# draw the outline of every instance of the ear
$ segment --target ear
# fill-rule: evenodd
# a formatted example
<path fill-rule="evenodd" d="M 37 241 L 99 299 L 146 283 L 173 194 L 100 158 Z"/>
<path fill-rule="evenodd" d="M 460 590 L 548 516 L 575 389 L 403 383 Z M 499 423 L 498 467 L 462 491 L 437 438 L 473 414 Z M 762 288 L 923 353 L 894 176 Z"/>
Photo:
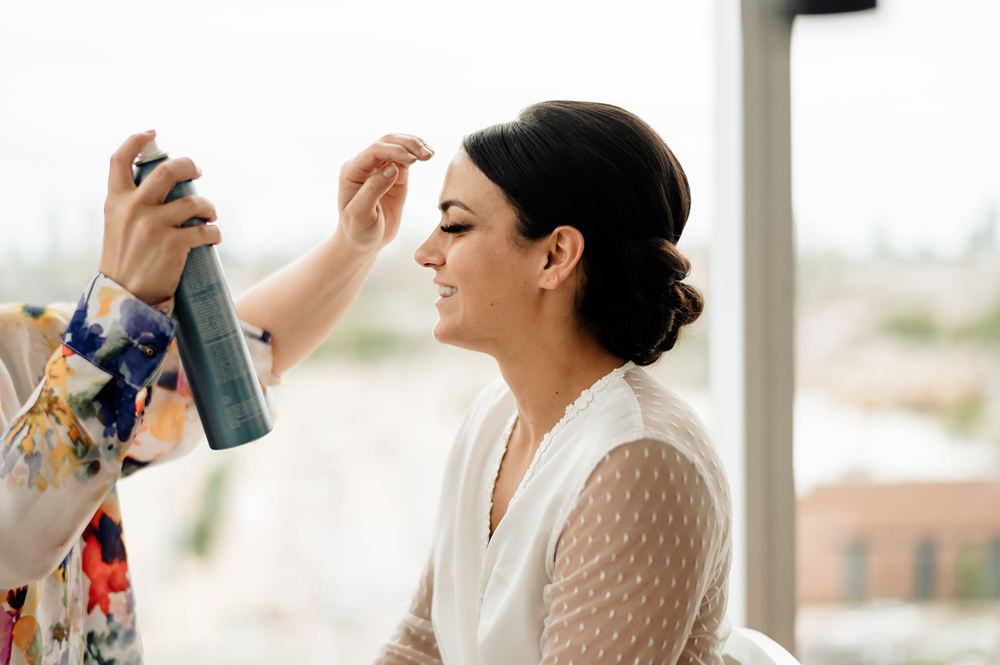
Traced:
<path fill-rule="evenodd" d="M 580 260 L 584 249 L 584 238 L 579 230 L 571 226 L 558 226 L 546 238 L 540 241 L 546 251 L 546 263 L 539 276 L 539 287 L 544 289 L 551 290 L 556 288 L 562 284 L 572 275 Z"/>

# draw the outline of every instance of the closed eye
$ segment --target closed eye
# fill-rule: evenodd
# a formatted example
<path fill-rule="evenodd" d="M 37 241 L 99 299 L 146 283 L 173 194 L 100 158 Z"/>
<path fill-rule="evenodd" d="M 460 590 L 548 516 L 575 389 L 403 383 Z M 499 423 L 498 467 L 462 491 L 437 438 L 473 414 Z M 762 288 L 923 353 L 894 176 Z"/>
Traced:
<path fill-rule="evenodd" d="M 451 223 L 449 224 L 444 224 L 440 226 L 440 230 L 445 233 L 454 234 L 461 233 L 470 229 L 472 225 L 455 223 Z"/>

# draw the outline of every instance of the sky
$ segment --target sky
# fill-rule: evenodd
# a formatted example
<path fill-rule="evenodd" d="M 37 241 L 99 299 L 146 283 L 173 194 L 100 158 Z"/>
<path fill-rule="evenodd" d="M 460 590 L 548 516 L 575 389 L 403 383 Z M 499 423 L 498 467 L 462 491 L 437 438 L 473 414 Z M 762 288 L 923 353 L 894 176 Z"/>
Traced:
<path fill-rule="evenodd" d="M 305 251 L 336 224 L 336 178 L 341 164 L 380 136 L 392 130 L 420 135 L 438 151 L 433 161 L 415 167 L 401 235 L 389 253 L 409 256 L 439 218 L 435 206 L 445 170 L 465 133 L 513 118 L 522 107 L 547 98 L 587 99 L 620 105 L 642 116 L 666 139 L 687 171 L 693 192 L 692 214 L 682 243 L 705 244 L 711 239 L 715 199 L 712 164 L 714 150 L 713 3 L 666 0 L 634 2 L 508 2 L 493 6 L 458 1 L 360 3 L 175 0 L 170 3 L 80 2 L 4 3 L 0 15 L 0 257 L 93 254 L 97 263 L 109 156 L 129 134 L 156 127 L 160 145 L 173 156 L 191 156 L 206 173 L 196 187 L 216 204 L 224 237 L 223 254 L 248 258 Z M 879 10 L 842 17 L 798 18 L 792 46 L 794 204 L 799 248 L 864 254 L 882 245 L 901 252 L 959 254 L 1000 197 L 1000 131 L 997 126 L 1000 6 L 990 0 L 955 0 L 944 14 L 931 0 L 880 0 Z"/>
<path fill-rule="evenodd" d="M 167 14 L 162 3 L 40 3 L 3 9 L 11 15 L 0 20 L 0 66 L 9 96 L 0 113 L 0 211 L 5 241 L 31 252 L 56 225 L 64 244 L 73 248 L 98 233 L 109 156 L 130 133 L 156 127 L 160 145 L 173 156 L 190 155 L 205 172 L 197 190 L 215 202 L 228 250 L 249 255 L 306 248 L 332 229 L 336 219 L 336 178 L 341 164 L 383 134 L 395 131 L 420 135 L 438 151 L 435 159 L 414 169 L 401 242 L 411 252 L 438 220 L 437 200 L 444 173 L 464 134 L 513 117 L 527 104 L 549 98 L 591 99 L 615 103 L 641 115 L 663 133 L 699 182 L 709 183 L 707 155 L 711 124 L 711 16 L 704 8 L 669 3 L 645 8 L 649 23 L 608 12 L 606 3 L 577 2 L 573 14 L 537 3 L 504 3 L 503 11 L 474 9 L 469 3 L 419 3 L 390 1 L 378 3 L 277 3 L 174 2 Z M 667 75 L 661 59 L 697 62 Z M 701 42 L 690 43 L 691 30 L 703 35 Z M 19 220 L 40 220 L 26 229 Z"/>
<path fill-rule="evenodd" d="M 970 235 L 984 226 L 991 207 L 1000 208 L 1000 82 L 1000 4 L 989 0 L 955 0 L 945 3 L 922 0 L 879 0 L 877 10 L 833 17 L 800 17 L 794 27 L 792 48 L 793 200 L 800 247 L 836 247 L 855 254 L 873 250 L 880 244 L 904 253 L 956 255 L 966 250 Z"/>

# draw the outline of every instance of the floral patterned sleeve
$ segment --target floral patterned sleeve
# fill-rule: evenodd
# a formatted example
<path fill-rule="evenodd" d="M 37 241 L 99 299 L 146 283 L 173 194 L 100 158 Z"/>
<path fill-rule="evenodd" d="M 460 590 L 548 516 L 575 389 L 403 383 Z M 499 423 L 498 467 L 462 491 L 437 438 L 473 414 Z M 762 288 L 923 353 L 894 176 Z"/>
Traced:
<path fill-rule="evenodd" d="M 77 307 L 61 305 L 46 307 L 0 304 L 0 486 L 0 665 L 28 663 L 45 665 L 72 662 L 142 663 L 141 646 L 115 483 L 122 476 L 185 452 L 202 439 L 202 427 L 181 367 L 174 340 L 175 324 L 165 309 L 149 307 L 99 272 L 87 287 Z M 256 371 L 264 384 L 272 384 L 270 339 L 266 332 L 243 325 Z"/>
<path fill-rule="evenodd" d="M 91 282 L 44 367 L 43 378 L 4 430 L 0 455 L 0 588 L 14 588 L 50 574 L 64 559 L 121 474 L 122 464 L 150 396 L 149 387 L 171 344 L 176 324 L 168 317 L 140 301 L 110 279 L 99 274 Z M 6 355 L 21 353 L 6 371 L 19 373 L 22 390 L 31 368 L 21 366 L 37 348 L 31 348 L 38 332 L 59 322 L 43 318 L 44 309 L 22 308 L 20 321 L 8 311 L 3 321 Z"/>

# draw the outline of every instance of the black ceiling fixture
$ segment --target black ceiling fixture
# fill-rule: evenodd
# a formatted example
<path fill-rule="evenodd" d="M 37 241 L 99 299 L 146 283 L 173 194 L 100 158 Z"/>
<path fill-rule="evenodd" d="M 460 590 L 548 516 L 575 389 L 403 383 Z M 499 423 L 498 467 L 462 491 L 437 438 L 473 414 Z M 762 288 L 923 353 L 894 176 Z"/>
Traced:
<path fill-rule="evenodd" d="M 805 15 L 828 14 L 851 12 L 876 8 L 876 0 L 787 0 L 787 8 L 790 15 Z"/>

